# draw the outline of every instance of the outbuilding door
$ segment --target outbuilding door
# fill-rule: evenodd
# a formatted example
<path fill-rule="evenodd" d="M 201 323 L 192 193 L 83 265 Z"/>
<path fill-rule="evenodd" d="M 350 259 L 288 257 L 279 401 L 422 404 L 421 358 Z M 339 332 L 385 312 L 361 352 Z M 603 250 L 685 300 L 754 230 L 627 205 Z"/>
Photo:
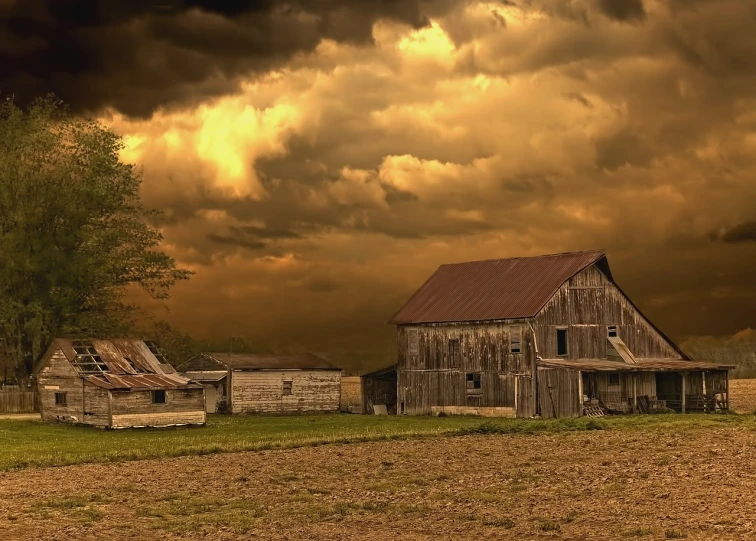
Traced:
<path fill-rule="evenodd" d="M 205 387 L 206 405 L 206 413 L 216 413 L 217 399 L 217 390 L 215 386 L 210 385 Z"/>

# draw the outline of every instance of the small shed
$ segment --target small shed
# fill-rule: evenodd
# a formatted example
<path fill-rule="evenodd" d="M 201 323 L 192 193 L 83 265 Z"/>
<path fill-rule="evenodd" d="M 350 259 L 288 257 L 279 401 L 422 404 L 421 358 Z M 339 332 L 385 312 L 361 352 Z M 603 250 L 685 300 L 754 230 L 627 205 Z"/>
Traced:
<path fill-rule="evenodd" d="M 203 386 L 175 373 L 157 344 L 149 341 L 126 339 L 101 340 L 97 339 L 75 340 L 55 339 L 34 371 L 39 395 L 42 420 L 78 424 L 84 424 L 107 428 L 146 427 L 160 427 L 180 425 L 204 425 L 206 421 Z"/>
<path fill-rule="evenodd" d="M 287 414 L 313 412 L 339 412 L 341 396 L 341 369 L 325 359 L 311 353 L 285 354 L 201 353 L 181 365 L 179 370 L 187 377 L 198 371 L 207 372 L 225 371 L 224 388 L 229 412 L 233 414 L 256 413 Z M 209 385 L 208 380 L 191 379 L 204 385 L 206 390 Z"/>
<path fill-rule="evenodd" d="M 226 388 L 227 380 L 227 370 L 205 370 L 201 371 L 188 371 L 181 374 L 187 378 L 202 385 L 205 389 L 206 412 L 211 413 L 224 412 L 227 404 L 227 392 Z"/>
<path fill-rule="evenodd" d="M 391 415 L 397 414 L 397 366 L 396 364 L 365 374 L 361 375 L 362 399 L 363 404 L 362 413 L 367 414 L 375 414 L 374 406 L 385 406 L 388 414 Z"/>

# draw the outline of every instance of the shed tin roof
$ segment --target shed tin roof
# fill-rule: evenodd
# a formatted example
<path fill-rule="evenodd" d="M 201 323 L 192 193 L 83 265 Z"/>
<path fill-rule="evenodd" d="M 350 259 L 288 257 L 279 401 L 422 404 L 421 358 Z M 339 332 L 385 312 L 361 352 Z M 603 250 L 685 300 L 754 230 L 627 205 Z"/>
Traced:
<path fill-rule="evenodd" d="M 537 256 L 487 260 L 441 265 L 436 271 L 391 318 L 387 323 L 399 324 L 502 320 L 534 317 L 555 294 L 565 281 L 584 269 L 607 258 L 604 249 Z M 611 277 L 607 263 L 603 270 Z"/>
<path fill-rule="evenodd" d="M 84 373 L 79 376 L 87 383 L 106 389 L 181 389 L 200 388 L 201 386 L 176 373 L 172 366 L 166 363 L 161 364 L 143 340 L 131 339 L 80 339 L 56 338 L 48 349 L 42 360 L 35 368 L 35 376 L 55 350 L 61 350 L 69 362 L 73 362 L 77 355 L 73 345 L 77 342 L 86 342 L 92 345 L 107 367 L 102 373 Z"/>
<path fill-rule="evenodd" d="M 311 353 L 287 354 L 253 354 L 239 353 L 235 354 L 223 353 L 202 353 L 204 357 L 209 357 L 233 370 L 342 370 L 329 361 Z"/>

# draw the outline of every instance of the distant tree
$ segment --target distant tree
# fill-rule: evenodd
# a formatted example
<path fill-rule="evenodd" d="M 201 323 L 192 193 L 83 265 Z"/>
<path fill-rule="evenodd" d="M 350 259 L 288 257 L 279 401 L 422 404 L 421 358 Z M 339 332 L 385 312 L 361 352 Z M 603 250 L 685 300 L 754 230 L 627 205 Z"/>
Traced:
<path fill-rule="evenodd" d="M 169 287 L 190 276 L 191 272 L 177 268 L 175 261 L 157 248 L 162 238 L 161 233 L 147 222 L 160 213 L 142 208 L 139 195 L 142 178 L 135 166 L 120 162 L 119 153 L 123 146 L 122 138 L 95 120 L 71 116 L 61 102 L 49 96 L 34 102 L 27 110 L 21 110 L 8 98 L 0 100 L 0 362 L 4 361 L 16 376 L 26 376 L 56 336 L 88 335 L 93 336 L 122 334 L 130 328 L 133 307 L 124 302 L 128 287 L 140 287 L 154 298 L 167 298 Z"/>
<path fill-rule="evenodd" d="M 733 336 L 719 337 L 696 337 L 690 338 L 682 343 L 681 347 L 695 359 L 734 365 L 738 367 L 730 373 L 732 378 L 751 378 L 756 377 L 756 333 L 750 332 L 741 332 Z"/>
<path fill-rule="evenodd" d="M 143 331 L 139 333 L 139 338 L 145 338 L 157 342 L 168 361 L 174 368 L 178 368 L 188 360 L 202 352 L 202 344 L 187 333 L 180 330 L 174 327 L 164 320 L 159 320 L 154 322 Z"/>

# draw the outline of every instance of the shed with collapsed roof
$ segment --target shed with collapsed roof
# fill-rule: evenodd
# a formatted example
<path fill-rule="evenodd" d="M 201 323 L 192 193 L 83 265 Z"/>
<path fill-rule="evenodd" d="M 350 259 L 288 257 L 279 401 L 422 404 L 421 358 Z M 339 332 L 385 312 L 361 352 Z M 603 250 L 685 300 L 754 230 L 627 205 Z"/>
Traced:
<path fill-rule="evenodd" d="M 127 339 L 67 339 L 59 338 L 54 340 L 34 371 L 38 391 L 42 420 L 91 425 L 104 428 L 159 427 L 182 425 L 204 425 L 206 421 L 203 386 L 176 373 L 157 344 L 150 341 Z"/>

